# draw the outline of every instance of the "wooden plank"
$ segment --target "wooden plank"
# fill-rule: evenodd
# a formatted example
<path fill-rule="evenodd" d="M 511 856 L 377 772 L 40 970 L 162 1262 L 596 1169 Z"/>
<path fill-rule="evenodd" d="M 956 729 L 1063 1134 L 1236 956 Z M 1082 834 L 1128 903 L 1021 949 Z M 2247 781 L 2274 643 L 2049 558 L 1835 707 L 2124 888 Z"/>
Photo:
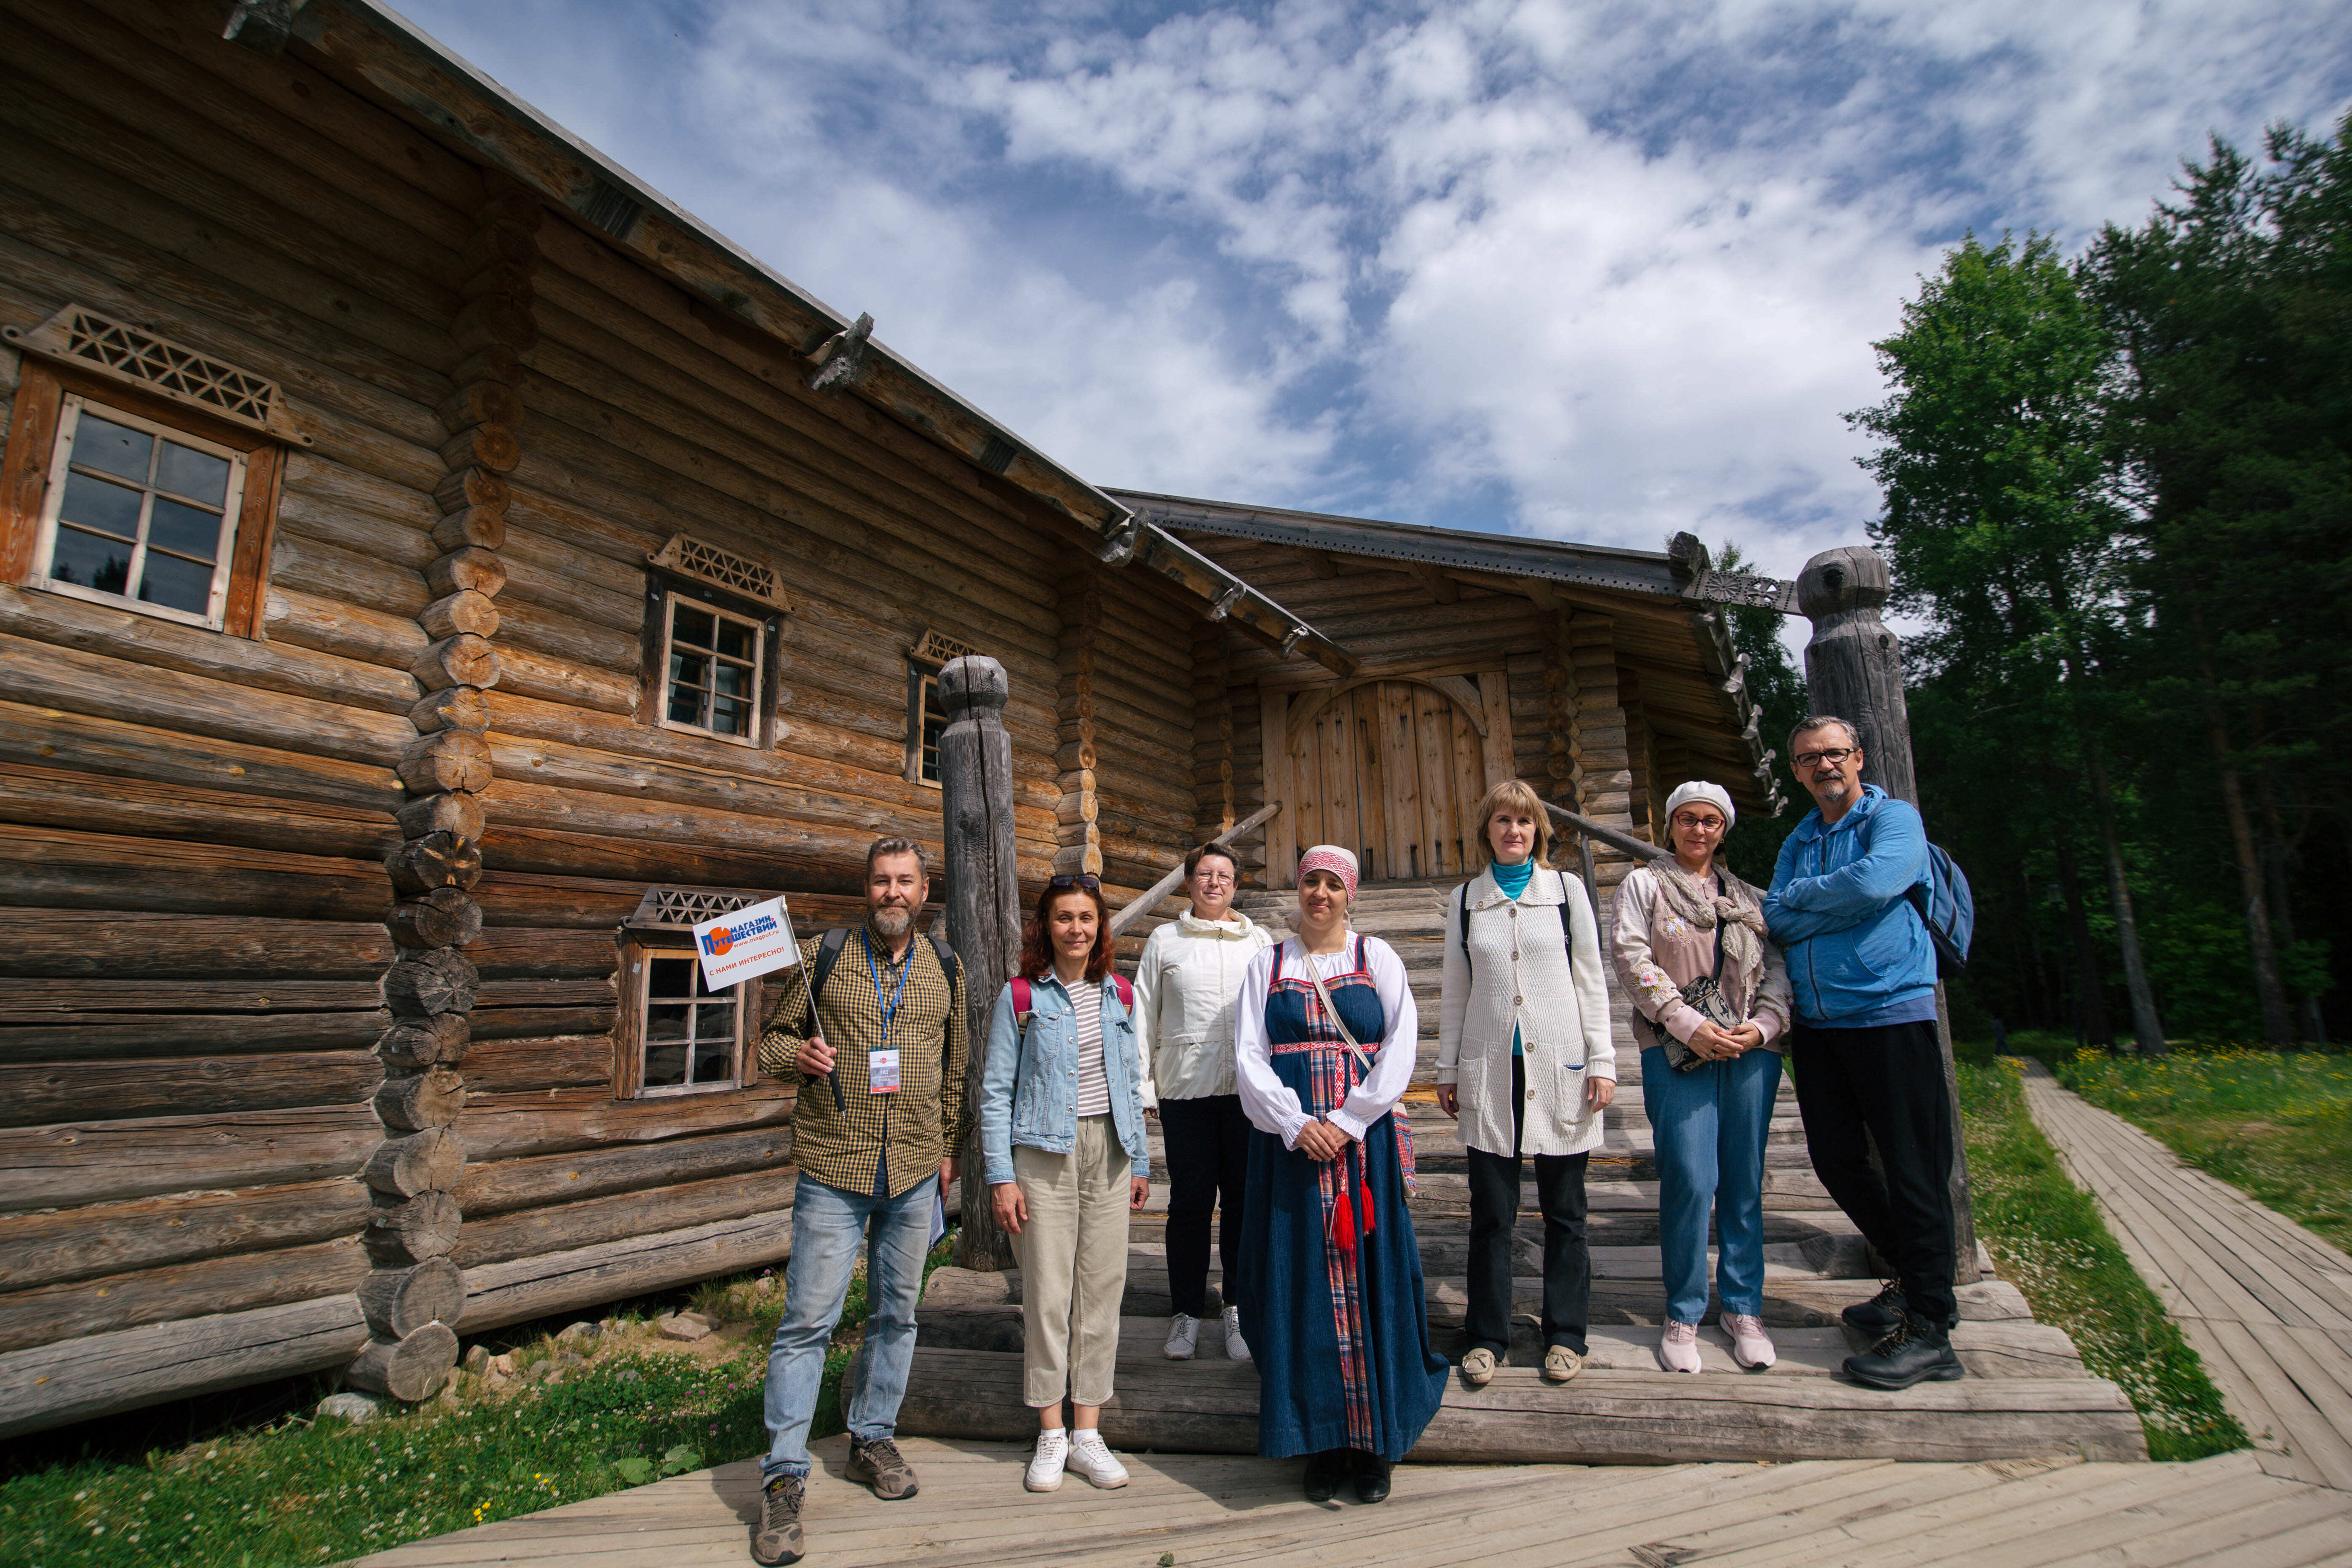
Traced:
<path fill-rule="evenodd" d="M 1435 875 L 1425 864 L 1424 796 L 1420 785 L 1418 749 L 1412 734 L 1412 687 L 1402 682 L 1383 682 L 1370 689 L 1376 692 L 1375 737 L 1381 756 L 1381 771 L 1387 794 L 1385 860 L 1391 879 Z"/>
<path fill-rule="evenodd" d="M 1357 795 L 1358 820 L 1357 837 L 1341 841 L 1357 851 L 1363 880 L 1393 879 L 1400 875 L 1390 857 L 1391 822 L 1394 807 L 1381 729 L 1380 685 L 1361 686 L 1330 706 L 1341 715 L 1333 734 L 1352 769 Z"/>

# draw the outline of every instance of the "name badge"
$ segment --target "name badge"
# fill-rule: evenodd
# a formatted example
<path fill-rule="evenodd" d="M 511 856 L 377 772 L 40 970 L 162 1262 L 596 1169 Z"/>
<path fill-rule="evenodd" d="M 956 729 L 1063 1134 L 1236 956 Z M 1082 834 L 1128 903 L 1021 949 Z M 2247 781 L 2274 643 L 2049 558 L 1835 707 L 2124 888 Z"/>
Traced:
<path fill-rule="evenodd" d="M 895 1093 L 900 1089 L 900 1050 L 895 1047 L 872 1050 L 868 1054 L 869 1089 L 875 1093 Z"/>

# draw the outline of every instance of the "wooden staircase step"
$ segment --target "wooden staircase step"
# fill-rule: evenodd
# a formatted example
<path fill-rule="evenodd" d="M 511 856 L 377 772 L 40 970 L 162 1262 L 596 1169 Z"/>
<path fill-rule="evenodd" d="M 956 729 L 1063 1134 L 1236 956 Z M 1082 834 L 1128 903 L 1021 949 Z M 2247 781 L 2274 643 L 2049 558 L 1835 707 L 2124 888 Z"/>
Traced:
<path fill-rule="evenodd" d="M 1442 1407 L 1412 1455 L 1421 1462 L 1644 1464 L 1868 1458 L 1965 1462 L 2065 1455 L 2097 1459 L 2145 1459 L 2139 1418 L 2113 1383 L 2088 1377 L 1979 1377 L 1887 1394 L 1812 1375 L 1690 1376 L 1654 1371 L 1593 1371 L 1564 1385 L 1547 1384 L 1534 1370 L 1507 1367 L 1483 1390 L 1449 1379 Z M 1103 1436 L 1115 1449 L 1252 1454 L 1256 1447 L 1257 1382 L 1249 1365 L 1138 1360 L 1119 1366 L 1114 1400 L 1103 1409 Z M 919 1344 L 898 1426 L 902 1433 L 938 1438 L 1019 1440 L 1034 1436 L 1035 1417 L 1023 1404 L 1021 1355 Z"/>

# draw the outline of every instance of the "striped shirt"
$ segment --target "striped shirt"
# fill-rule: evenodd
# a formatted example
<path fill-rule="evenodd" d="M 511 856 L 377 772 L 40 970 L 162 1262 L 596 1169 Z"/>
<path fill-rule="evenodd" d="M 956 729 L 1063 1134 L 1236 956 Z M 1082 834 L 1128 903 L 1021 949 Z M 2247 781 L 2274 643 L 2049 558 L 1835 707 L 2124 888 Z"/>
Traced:
<path fill-rule="evenodd" d="M 960 1156 L 967 1131 L 965 1101 L 968 1027 L 961 966 L 951 988 L 929 940 L 919 931 L 909 942 L 903 994 L 888 1032 L 888 1045 L 900 1050 L 900 1091 L 876 1095 L 869 1088 L 867 1053 L 883 1047 L 882 996 L 877 992 L 861 934 L 854 930 L 826 980 L 818 1005 L 818 1029 L 836 1057 L 831 1078 L 803 1083 L 796 1062 L 807 1023 L 806 980 L 822 939 L 814 936 L 801 942 L 801 962 L 771 977 L 772 1004 L 758 1051 L 759 1068 L 801 1089 L 794 1111 L 794 1156 L 803 1171 L 831 1186 L 858 1194 L 874 1193 L 877 1168 L 886 1172 L 890 1196 L 898 1196 L 935 1172 L 943 1158 Z M 877 939 L 884 988 L 898 990 L 898 972 Z"/>
<path fill-rule="evenodd" d="M 1110 1114 L 1105 1044 L 1101 1024 L 1101 985 L 1083 984 L 1071 993 L 1076 1027 L 1075 1043 L 1077 1063 L 1077 1079 L 1075 1113 L 1078 1118 Z"/>

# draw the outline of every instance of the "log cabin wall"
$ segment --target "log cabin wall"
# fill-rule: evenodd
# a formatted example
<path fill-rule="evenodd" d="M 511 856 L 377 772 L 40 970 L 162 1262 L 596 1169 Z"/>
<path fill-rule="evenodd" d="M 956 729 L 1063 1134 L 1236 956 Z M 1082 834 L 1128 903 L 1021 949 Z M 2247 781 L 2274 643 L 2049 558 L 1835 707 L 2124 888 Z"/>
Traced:
<path fill-rule="evenodd" d="M 252 620 L 217 631 L 58 594 L 1 584 L 0 886 L 0 1350 L 350 1292 L 368 1269 L 360 1239 L 370 1199 L 355 1174 L 383 1134 L 368 1101 L 384 1068 L 371 1048 L 386 1025 L 378 982 L 395 954 L 383 856 L 404 838 L 394 820 L 416 681 L 439 480 L 467 239 L 484 193 L 477 172 L 310 69 L 219 45 L 216 18 L 179 7 L 103 0 L 67 9 L 8 4 L 8 56 L 0 65 L 0 321 L 23 331 L 77 303 L 280 383 L 310 442 L 256 448 L 246 477 L 274 468 L 274 538 L 238 530 L 257 564 Z M 10 504 L 39 504 L 61 392 L 210 437 L 203 416 L 12 357 Z M 346 1361 L 367 1335 L 354 1323 L 311 1364 Z M 528 1024 L 483 1023 L 480 1036 L 552 1033 L 540 1009 Z M 593 1026 L 575 1006 L 556 1030 Z"/>

